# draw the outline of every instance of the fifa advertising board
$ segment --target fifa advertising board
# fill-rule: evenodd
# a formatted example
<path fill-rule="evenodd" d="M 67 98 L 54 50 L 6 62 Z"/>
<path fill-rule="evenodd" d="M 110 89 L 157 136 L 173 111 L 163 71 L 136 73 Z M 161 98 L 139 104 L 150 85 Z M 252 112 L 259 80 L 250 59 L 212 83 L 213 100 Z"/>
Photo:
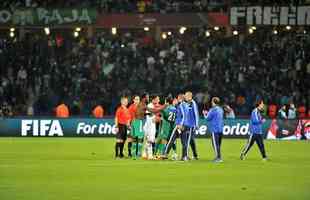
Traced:
<path fill-rule="evenodd" d="M 24 118 L 26 119 L 18 118 L 4 118 L 0 120 L 0 136 L 5 137 L 5 136 L 10 137 L 113 137 L 116 132 L 113 118 L 105 118 L 101 119 L 89 118 L 70 118 L 66 119 L 52 118 Z M 263 125 L 263 130 L 264 134 L 267 139 L 274 139 L 289 140 L 300 139 L 302 134 L 305 135 L 309 132 L 310 134 L 310 119 L 305 119 L 301 120 L 267 120 Z M 228 120 L 227 118 L 224 122 L 223 136 L 229 138 L 246 138 L 249 134 L 249 120 L 245 119 L 234 119 Z M 203 119 L 200 119 L 200 123 L 199 127 L 196 131 L 196 137 L 209 137 L 210 135 L 207 122 Z"/>

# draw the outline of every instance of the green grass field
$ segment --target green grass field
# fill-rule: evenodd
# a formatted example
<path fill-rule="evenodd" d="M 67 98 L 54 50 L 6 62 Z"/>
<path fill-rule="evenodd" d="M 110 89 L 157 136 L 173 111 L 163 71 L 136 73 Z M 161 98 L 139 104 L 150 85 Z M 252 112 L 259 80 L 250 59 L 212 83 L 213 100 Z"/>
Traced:
<path fill-rule="evenodd" d="M 239 161 L 239 153 L 246 140 L 225 139 L 223 143 L 223 153 L 224 163 L 215 164 L 210 162 L 213 157 L 213 153 L 209 139 L 198 139 L 198 150 L 200 154 L 200 160 L 185 163 L 178 161 L 150 161 L 123 159 L 125 160 L 113 160 L 113 153 L 114 140 L 101 138 L 0 138 L 0 200 L 43 200 L 48 199 L 67 200 L 76 199 L 87 200 L 100 199 L 104 200 L 117 199 L 151 200 L 156 199 L 188 199 L 235 199 L 240 200 L 247 199 L 251 200 L 260 199 L 287 199 L 310 200 L 310 143 L 305 141 L 266 141 L 266 148 L 271 161 L 263 162 L 255 145 L 245 161 Z"/>

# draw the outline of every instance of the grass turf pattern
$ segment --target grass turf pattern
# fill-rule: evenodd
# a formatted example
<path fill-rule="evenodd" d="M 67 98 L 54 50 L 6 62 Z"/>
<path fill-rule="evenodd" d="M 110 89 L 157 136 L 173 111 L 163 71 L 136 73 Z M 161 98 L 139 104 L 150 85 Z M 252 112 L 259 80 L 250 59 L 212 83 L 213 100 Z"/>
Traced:
<path fill-rule="evenodd" d="M 200 160 L 185 162 L 168 160 L 164 161 L 151 161 L 126 159 L 114 160 L 114 139 L 110 138 L 0 138 L 0 200 L 77 200 L 100 199 L 104 200 L 117 199 L 149 200 L 158 199 L 196 200 L 203 199 L 234 199 L 238 200 L 273 199 L 279 199 L 284 200 L 289 199 L 310 200 L 310 143 L 306 141 L 265 141 L 266 150 L 270 160 L 266 162 L 262 161 L 257 146 L 253 146 L 244 162 L 239 159 L 240 152 L 247 140 L 223 139 L 222 151 L 224 163 L 211 163 L 214 156 L 210 139 L 198 139 L 197 144 Z"/>

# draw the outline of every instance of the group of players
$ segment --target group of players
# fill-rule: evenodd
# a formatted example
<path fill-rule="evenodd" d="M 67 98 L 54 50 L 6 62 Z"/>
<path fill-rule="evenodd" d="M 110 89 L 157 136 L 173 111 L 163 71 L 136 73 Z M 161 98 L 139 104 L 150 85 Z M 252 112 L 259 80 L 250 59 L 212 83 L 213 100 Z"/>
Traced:
<path fill-rule="evenodd" d="M 126 140 L 128 144 L 128 157 L 135 159 L 140 158 L 152 160 L 155 159 L 167 159 L 172 148 L 172 159 L 177 160 L 178 158 L 176 150 L 176 141 L 179 136 L 182 146 L 182 151 L 181 160 L 186 161 L 193 159 L 198 160 L 198 154 L 195 139 L 195 133 L 199 127 L 199 114 L 198 105 L 192 97 L 192 93 L 188 91 L 183 94 L 178 94 L 177 97 L 167 97 L 163 105 L 160 104 L 160 97 L 156 95 L 151 97 L 147 94 L 142 95 L 141 98 L 136 94 L 133 98 L 133 102 L 128 108 L 128 97 L 125 96 L 121 97 L 121 104 L 117 109 L 115 116 L 116 133 L 115 158 L 124 158 L 123 152 Z M 222 162 L 221 149 L 223 130 L 224 125 L 223 120 L 224 114 L 218 97 L 213 97 L 211 101 L 212 108 L 208 111 L 203 111 L 203 115 L 208 123 L 208 127 L 212 136 L 212 144 L 215 154 L 214 162 Z M 264 120 L 259 113 L 264 107 L 263 101 L 259 101 L 256 106 L 251 115 L 250 126 L 250 137 L 240 156 L 241 159 L 243 160 L 253 144 L 257 143 L 261 152 L 263 159 L 267 159 L 263 142 L 262 127 Z M 192 158 L 189 157 L 189 148 L 191 148 L 193 154 Z"/>

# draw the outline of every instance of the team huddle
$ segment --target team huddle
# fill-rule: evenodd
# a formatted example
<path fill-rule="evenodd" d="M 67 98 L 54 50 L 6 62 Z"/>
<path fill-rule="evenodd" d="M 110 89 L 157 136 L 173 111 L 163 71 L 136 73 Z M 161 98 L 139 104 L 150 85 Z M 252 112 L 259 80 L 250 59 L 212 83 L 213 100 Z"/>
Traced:
<path fill-rule="evenodd" d="M 121 104 L 117 109 L 115 116 L 116 133 L 115 158 L 123 158 L 125 142 L 127 141 L 128 145 L 128 157 L 135 159 L 141 158 L 150 160 L 159 159 L 168 159 L 172 150 L 171 158 L 174 160 L 179 160 L 176 149 L 177 138 L 181 139 L 182 151 L 180 160 L 187 161 L 191 159 L 198 160 L 198 154 L 195 139 L 195 134 L 199 127 L 199 112 L 198 105 L 192 97 L 192 93 L 189 91 L 184 94 L 180 94 L 175 97 L 166 97 L 163 105 L 160 104 L 160 97 L 155 95 L 151 97 L 147 94 L 142 95 L 141 98 L 137 95 L 133 97 L 133 102 L 128 108 L 128 97 L 121 97 Z M 208 123 L 208 127 L 212 136 L 212 144 L 215 154 L 214 162 L 223 162 L 221 152 L 222 137 L 224 124 L 223 120 L 224 116 L 224 112 L 220 104 L 220 99 L 214 96 L 211 101 L 212 108 L 208 111 L 204 110 L 203 115 Z M 240 156 L 241 160 L 245 159 L 246 155 L 254 143 L 257 143 L 261 152 L 263 159 L 267 159 L 263 142 L 262 125 L 264 121 L 260 114 L 260 110 L 264 107 L 263 101 L 259 101 L 256 106 L 251 115 L 250 126 L 250 137 Z M 189 154 L 189 147 L 193 153 L 191 158 Z"/>

